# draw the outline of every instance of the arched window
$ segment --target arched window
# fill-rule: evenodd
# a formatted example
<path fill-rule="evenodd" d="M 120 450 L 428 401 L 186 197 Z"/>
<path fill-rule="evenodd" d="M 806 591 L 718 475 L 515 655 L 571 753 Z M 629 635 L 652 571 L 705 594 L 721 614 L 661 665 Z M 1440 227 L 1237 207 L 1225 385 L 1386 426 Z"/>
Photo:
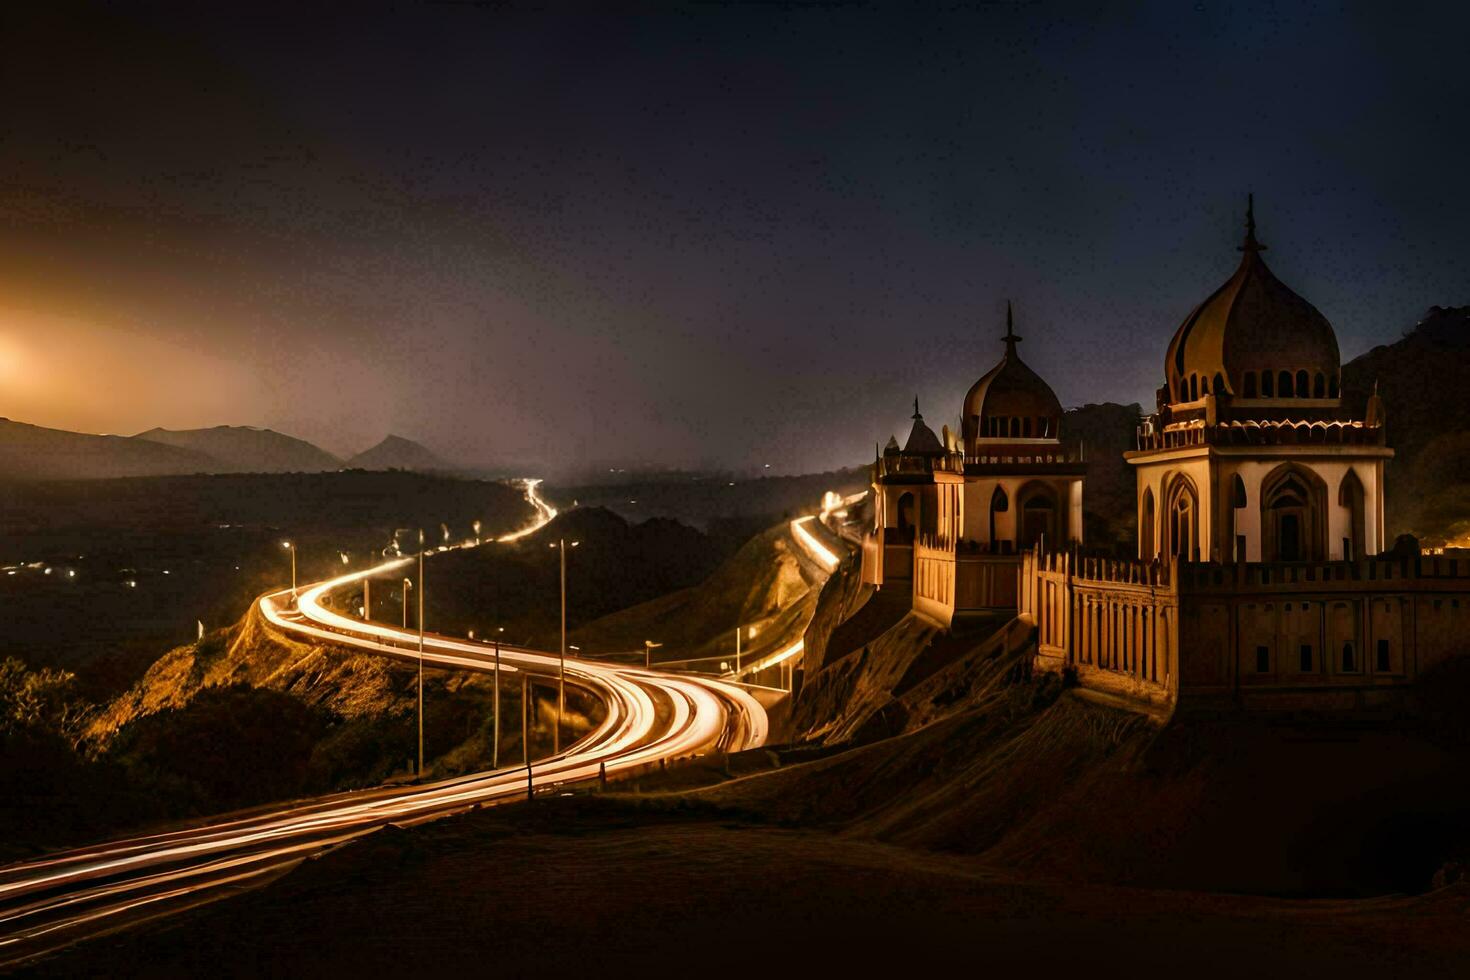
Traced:
<path fill-rule="evenodd" d="M 1217 396 L 1224 393 L 1226 388 L 1224 378 L 1222 373 L 1218 372 L 1214 375 L 1213 385 L 1212 389 Z"/>
<path fill-rule="evenodd" d="M 1195 560 L 1200 547 L 1198 531 L 1198 511 L 1197 498 L 1193 485 L 1187 478 L 1180 476 L 1175 478 L 1167 494 L 1166 552 L 1186 561 Z"/>
<path fill-rule="evenodd" d="M 1238 474 L 1234 474 L 1232 484 L 1232 507 L 1239 508 L 1247 506 L 1246 490 L 1242 477 Z"/>
<path fill-rule="evenodd" d="M 899 498 L 897 504 L 897 523 L 900 543 L 911 542 L 914 535 L 914 515 L 915 501 L 913 492 L 905 492 Z"/>
<path fill-rule="evenodd" d="M 1155 533 L 1156 529 L 1155 501 L 1151 488 L 1145 488 L 1139 520 L 1140 548 L 1141 559 L 1149 560 L 1157 557 L 1156 537 Z"/>
<path fill-rule="evenodd" d="M 1313 397 L 1320 399 L 1326 397 L 1326 382 L 1325 375 L 1321 372 L 1317 372 L 1315 376 L 1313 388 Z"/>
<path fill-rule="evenodd" d="M 1268 370 L 1261 372 L 1261 394 L 1263 398 L 1272 398 L 1274 393 L 1273 380 L 1273 374 Z"/>
<path fill-rule="evenodd" d="M 1295 389 L 1297 397 L 1302 398 L 1309 397 L 1310 393 L 1310 382 L 1308 374 L 1305 370 L 1299 370 L 1296 375 L 1296 382 Z"/>
<path fill-rule="evenodd" d="M 1022 421 L 1022 436 L 1029 439 L 1032 435 L 1032 417 L 1026 416 Z"/>
<path fill-rule="evenodd" d="M 1278 373 L 1277 382 L 1278 396 L 1284 398 L 1289 398 L 1293 396 L 1292 380 L 1292 376 L 1290 372 L 1283 370 Z"/>
<path fill-rule="evenodd" d="M 1245 372 L 1243 379 L 1243 397 L 1248 398 L 1254 398 L 1257 396 L 1256 377 L 1255 371 Z"/>
<path fill-rule="evenodd" d="M 1189 380 L 1190 390 L 1190 400 L 1192 401 L 1197 400 L 1199 396 L 1198 389 L 1198 375 L 1191 375 Z"/>
<path fill-rule="evenodd" d="M 1340 483 L 1338 494 L 1338 504 L 1348 512 L 1347 530 L 1349 535 L 1343 538 L 1343 560 L 1357 560 L 1365 555 L 1365 525 L 1364 488 L 1354 469 L 1349 469 Z"/>
<path fill-rule="evenodd" d="M 1335 399 L 1339 397 L 1339 387 L 1338 378 L 1336 374 L 1329 375 L 1328 392 L 1328 397 Z"/>
<path fill-rule="evenodd" d="M 1210 391 L 1208 376 L 1200 376 L 1200 395 L 1208 395 Z"/>
<path fill-rule="evenodd" d="M 1350 641 L 1343 644 L 1341 655 L 1342 670 L 1346 672 L 1352 672 L 1356 670 L 1355 659 L 1353 645 Z"/>
<path fill-rule="evenodd" d="M 993 492 L 990 504 L 989 523 L 989 533 L 992 552 L 999 550 L 999 537 L 997 527 L 997 514 L 1006 512 L 1009 508 L 1009 501 L 1003 487 L 997 486 Z"/>
<path fill-rule="evenodd" d="M 1019 438 L 1021 434 L 1020 421 L 1019 417 L 1010 417 L 1010 436 L 1014 438 Z"/>

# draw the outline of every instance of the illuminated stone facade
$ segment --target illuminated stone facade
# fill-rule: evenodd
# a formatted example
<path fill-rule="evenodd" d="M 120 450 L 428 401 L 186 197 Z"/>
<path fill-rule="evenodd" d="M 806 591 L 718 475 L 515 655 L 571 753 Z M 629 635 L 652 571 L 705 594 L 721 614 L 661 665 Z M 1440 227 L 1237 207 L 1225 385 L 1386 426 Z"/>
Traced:
<path fill-rule="evenodd" d="M 1251 213 L 1238 271 L 1185 319 L 1169 344 L 1156 412 L 1140 425 L 1135 450 L 1124 454 L 1137 473 L 1138 556 L 1144 560 L 1171 554 L 1190 561 L 1314 561 L 1355 559 L 1384 550 L 1383 474 L 1392 450 L 1387 448 L 1382 405 L 1375 394 L 1362 418 L 1346 412 L 1341 398 L 1339 353 L 1334 331 L 1322 314 L 1278 280 L 1264 264 Z"/>
<path fill-rule="evenodd" d="M 1424 671 L 1461 652 L 1470 629 L 1470 559 L 1385 555 L 1383 469 L 1389 458 L 1382 405 L 1375 392 L 1360 418 L 1343 409 L 1336 338 L 1325 318 L 1273 276 L 1261 258 L 1250 210 L 1242 260 L 1234 276 L 1190 314 L 1169 344 L 1156 413 L 1141 422 L 1135 449 L 1125 454 L 1137 477 L 1138 561 L 1090 559 L 1077 550 L 1035 548 L 1022 558 L 1017 610 L 1038 627 L 1038 669 L 1072 671 L 1083 686 L 1162 707 L 1225 701 L 1250 707 L 1355 709 L 1390 702 Z"/>

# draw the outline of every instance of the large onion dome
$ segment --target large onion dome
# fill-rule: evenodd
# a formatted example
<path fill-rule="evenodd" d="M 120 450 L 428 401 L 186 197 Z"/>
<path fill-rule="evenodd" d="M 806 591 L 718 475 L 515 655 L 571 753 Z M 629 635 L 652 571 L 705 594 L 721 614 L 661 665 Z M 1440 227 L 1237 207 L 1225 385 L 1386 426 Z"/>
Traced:
<path fill-rule="evenodd" d="M 1016 346 L 1022 339 L 1014 334 L 1012 308 L 1007 303 L 1007 333 L 1004 338 L 1005 350 L 1002 359 L 973 385 L 965 397 L 961 419 L 962 433 L 967 453 L 974 453 L 976 442 L 998 438 L 1055 439 L 1059 437 L 1062 407 L 1052 388 L 1019 358 Z"/>
<path fill-rule="evenodd" d="M 1337 399 L 1340 360 L 1334 328 L 1318 310 L 1274 276 L 1260 256 L 1265 247 L 1256 240 L 1252 201 L 1247 210 L 1247 230 L 1241 263 L 1232 277 L 1190 313 L 1176 332 L 1167 350 L 1165 370 L 1169 404 L 1194 402 L 1209 393 L 1245 398 Z"/>

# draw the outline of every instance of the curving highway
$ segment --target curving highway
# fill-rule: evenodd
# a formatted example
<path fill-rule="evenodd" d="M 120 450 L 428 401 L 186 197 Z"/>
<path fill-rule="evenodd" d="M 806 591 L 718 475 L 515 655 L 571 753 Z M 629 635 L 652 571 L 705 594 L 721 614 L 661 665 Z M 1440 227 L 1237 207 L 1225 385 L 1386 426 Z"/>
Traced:
<path fill-rule="evenodd" d="M 526 797 L 527 792 L 597 778 L 603 768 L 610 776 L 712 751 L 735 751 L 764 743 L 768 723 L 763 707 L 742 686 L 714 679 L 566 658 L 566 680 L 602 700 L 606 716 L 596 728 L 560 754 L 523 765 L 412 786 L 340 794 L 236 816 L 203 825 L 98 844 L 0 868 L 0 965 L 12 963 L 82 940 L 262 884 L 309 857 L 390 824 L 412 824 L 454 812 Z M 387 575 L 417 559 L 407 556 L 307 587 L 292 605 L 290 589 L 259 598 L 257 611 L 277 630 L 296 639 L 323 641 L 410 661 L 417 660 L 418 632 L 340 615 L 325 606 L 328 597 L 371 576 Z M 492 645 L 426 633 L 422 652 L 426 666 L 493 672 Z M 557 654 L 501 645 L 501 672 L 555 678 L 559 666 Z M 531 525 L 499 540 L 515 540 L 547 524 L 557 513 L 537 492 L 538 481 L 525 481 L 525 494 L 539 515 Z M 816 541 L 793 521 L 792 534 L 805 549 Z"/>

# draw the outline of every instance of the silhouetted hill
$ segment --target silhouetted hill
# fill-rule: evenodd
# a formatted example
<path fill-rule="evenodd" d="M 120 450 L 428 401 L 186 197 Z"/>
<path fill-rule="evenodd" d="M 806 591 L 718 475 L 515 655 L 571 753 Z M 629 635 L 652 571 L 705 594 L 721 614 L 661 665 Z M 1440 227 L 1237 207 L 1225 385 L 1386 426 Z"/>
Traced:
<path fill-rule="evenodd" d="M 215 472 L 221 469 L 219 462 L 209 455 L 187 448 L 157 442 L 110 435 L 95 435 L 42 427 L 0 418 L 0 480 L 74 479 L 85 478 L 152 476 Z"/>
<path fill-rule="evenodd" d="M 529 642 L 551 649 L 559 641 L 560 558 L 551 545 L 561 539 L 579 544 L 567 550 L 569 628 L 699 582 L 712 572 L 727 552 L 702 532 L 668 519 L 654 519 L 635 524 L 606 509 L 583 507 L 564 512 L 535 534 L 515 542 L 435 555 L 427 567 L 426 624 L 431 630 L 460 635 L 474 628 L 481 637 L 497 626 L 505 627 L 507 639 L 517 643 Z M 374 597 L 379 618 L 393 618 L 387 589 Z"/>
<path fill-rule="evenodd" d="M 422 472 L 445 472 L 453 469 L 448 463 L 424 446 L 411 440 L 395 435 L 389 435 L 376 445 L 350 458 L 344 464 L 346 468 L 370 470 L 404 470 Z"/>
<path fill-rule="evenodd" d="M 1132 555 L 1136 546 L 1135 476 L 1122 454 L 1133 447 L 1137 424 L 1142 412 L 1138 404 L 1092 403 L 1067 410 L 1062 426 L 1063 440 L 1070 445 L 1080 444 L 1084 447 L 1087 471 L 1084 489 L 1084 540 L 1088 548 Z"/>
<path fill-rule="evenodd" d="M 223 425 L 210 428 L 183 430 L 151 429 L 133 438 L 174 446 L 206 454 L 216 459 L 224 470 L 249 473 L 302 472 L 334 471 L 342 467 L 342 461 L 311 443 L 267 429 Z"/>
<path fill-rule="evenodd" d="M 663 474 L 626 483 L 543 487 L 544 493 L 561 507 L 570 507 L 575 500 L 584 506 L 605 507 L 634 522 L 656 517 L 666 517 L 711 531 L 724 526 L 737 526 L 743 539 L 760 532 L 784 517 L 813 512 L 827 490 L 845 494 L 868 488 L 871 468 L 865 463 L 855 467 L 822 473 L 746 479 L 706 474 Z"/>
<path fill-rule="evenodd" d="M 1446 308 L 1434 306 L 1399 341 L 1374 348 L 1343 366 L 1343 391 L 1348 404 L 1360 412 L 1376 384 L 1384 403 L 1389 444 L 1397 453 L 1386 469 L 1388 540 L 1402 533 L 1412 533 L 1428 546 L 1470 539 L 1470 416 L 1470 307 Z"/>

